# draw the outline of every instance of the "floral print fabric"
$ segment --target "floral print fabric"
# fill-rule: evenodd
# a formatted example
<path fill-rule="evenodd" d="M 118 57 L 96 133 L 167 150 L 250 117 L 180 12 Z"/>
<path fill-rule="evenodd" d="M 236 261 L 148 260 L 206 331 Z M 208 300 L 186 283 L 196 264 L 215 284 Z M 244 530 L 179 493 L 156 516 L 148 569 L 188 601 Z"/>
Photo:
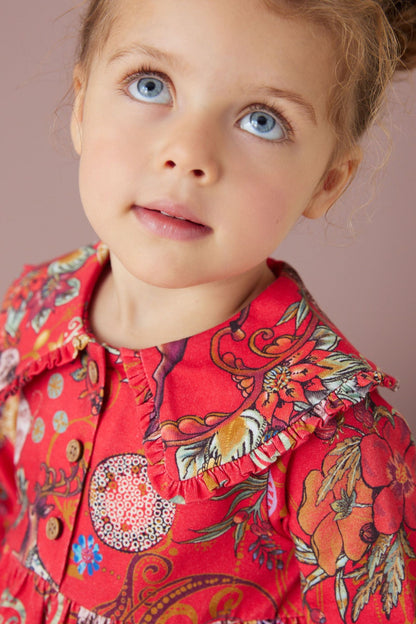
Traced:
<path fill-rule="evenodd" d="M 6 296 L 0 324 L 0 509 L 3 549 L 0 559 L 0 621 L 36 624 L 157 624 L 300 624 L 306 622 L 411 622 L 415 621 L 416 535 L 416 453 L 406 424 L 377 394 L 377 386 L 394 387 L 394 382 L 358 353 L 325 317 L 292 269 L 282 263 L 270 262 L 277 280 L 247 308 L 219 326 L 188 339 L 136 352 L 125 349 L 116 350 L 97 344 L 88 326 L 88 302 L 107 260 L 106 248 L 99 243 L 39 267 L 28 267 Z"/>

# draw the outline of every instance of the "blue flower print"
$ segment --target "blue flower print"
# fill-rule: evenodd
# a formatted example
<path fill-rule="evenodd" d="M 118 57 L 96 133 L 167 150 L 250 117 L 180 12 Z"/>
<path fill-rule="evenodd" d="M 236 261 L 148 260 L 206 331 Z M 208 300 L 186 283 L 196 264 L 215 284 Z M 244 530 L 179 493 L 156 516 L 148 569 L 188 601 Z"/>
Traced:
<path fill-rule="evenodd" d="M 74 552 L 74 560 L 77 565 L 78 563 L 78 571 L 81 575 L 87 569 L 89 576 L 92 576 L 94 572 L 99 570 L 99 564 L 103 558 L 99 551 L 99 546 L 94 541 L 93 537 L 89 534 L 87 542 L 84 535 L 81 535 L 78 540 L 78 543 L 73 544 L 72 548 Z"/>

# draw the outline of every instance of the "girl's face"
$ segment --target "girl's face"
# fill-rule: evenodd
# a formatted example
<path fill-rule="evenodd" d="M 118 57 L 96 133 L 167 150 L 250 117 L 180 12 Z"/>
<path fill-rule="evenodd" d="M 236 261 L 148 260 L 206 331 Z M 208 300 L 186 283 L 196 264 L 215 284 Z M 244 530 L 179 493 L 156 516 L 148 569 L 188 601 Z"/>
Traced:
<path fill-rule="evenodd" d="M 117 2 L 115 23 L 102 53 L 96 55 L 86 78 L 79 67 L 75 73 L 76 100 L 72 128 L 74 144 L 80 156 L 80 188 L 85 211 L 94 229 L 127 273 L 154 285 L 175 288 L 227 280 L 264 271 L 264 259 L 273 252 L 301 215 L 319 217 L 335 201 L 352 173 L 352 161 L 348 159 L 326 172 L 336 142 L 327 118 L 328 92 L 334 81 L 333 49 L 324 32 L 307 22 L 287 20 L 269 9 L 261 0 L 122 0 Z"/>

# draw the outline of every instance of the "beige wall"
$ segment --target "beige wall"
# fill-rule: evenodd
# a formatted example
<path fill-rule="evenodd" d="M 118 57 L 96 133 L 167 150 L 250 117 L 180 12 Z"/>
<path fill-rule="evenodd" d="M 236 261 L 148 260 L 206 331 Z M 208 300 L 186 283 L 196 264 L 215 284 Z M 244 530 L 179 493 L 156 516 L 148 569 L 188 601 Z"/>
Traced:
<path fill-rule="evenodd" d="M 40 0 L 22 3 L 3 0 L 0 10 L 1 141 L 0 176 L 2 195 L 0 238 L 2 257 L 0 268 L 0 289 L 2 293 L 24 262 L 37 262 L 93 240 L 94 236 L 82 214 L 76 186 L 77 168 L 65 131 L 68 111 L 63 109 L 55 131 L 51 132 L 53 113 L 69 83 L 76 16 L 72 14 L 56 19 L 76 2 L 68 0 Z M 401 380 L 401 391 L 388 397 L 407 417 L 416 432 L 416 413 L 413 396 L 414 374 L 416 291 L 415 287 L 416 177 L 416 79 L 397 88 L 390 106 L 393 147 L 391 159 L 381 174 L 376 193 L 370 207 L 374 212 L 371 224 L 362 219 L 356 223 L 357 235 L 355 240 L 348 239 L 343 227 L 325 227 L 324 223 L 301 223 L 274 255 L 287 259 L 296 266 L 322 306 L 364 354 Z M 372 188 L 367 171 L 348 193 L 343 203 L 334 213 L 341 224 L 352 210 L 368 201 Z M 365 167 L 371 172 L 377 159 L 373 155 Z M 385 150 L 385 142 L 379 147 L 382 154 Z"/>

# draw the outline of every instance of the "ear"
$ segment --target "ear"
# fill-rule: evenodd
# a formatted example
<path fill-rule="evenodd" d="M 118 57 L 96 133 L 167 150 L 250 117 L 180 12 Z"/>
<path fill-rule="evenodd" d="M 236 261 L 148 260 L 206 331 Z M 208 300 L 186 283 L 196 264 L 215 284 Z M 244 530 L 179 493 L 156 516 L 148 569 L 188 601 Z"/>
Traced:
<path fill-rule="evenodd" d="M 77 154 L 80 155 L 82 150 L 82 129 L 83 113 L 86 85 L 86 81 L 85 74 L 78 63 L 75 67 L 73 74 L 73 88 L 75 97 L 72 112 L 70 128 L 73 146 Z"/>
<path fill-rule="evenodd" d="M 356 146 L 353 150 L 341 157 L 338 162 L 329 167 L 319 184 L 308 206 L 303 214 L 308 218 L 315 219 L 320 217 L 328 212 L 332 206 L 340 197 L 352 181 L 362 160 L 362 152 L 360 147 Z"/>

